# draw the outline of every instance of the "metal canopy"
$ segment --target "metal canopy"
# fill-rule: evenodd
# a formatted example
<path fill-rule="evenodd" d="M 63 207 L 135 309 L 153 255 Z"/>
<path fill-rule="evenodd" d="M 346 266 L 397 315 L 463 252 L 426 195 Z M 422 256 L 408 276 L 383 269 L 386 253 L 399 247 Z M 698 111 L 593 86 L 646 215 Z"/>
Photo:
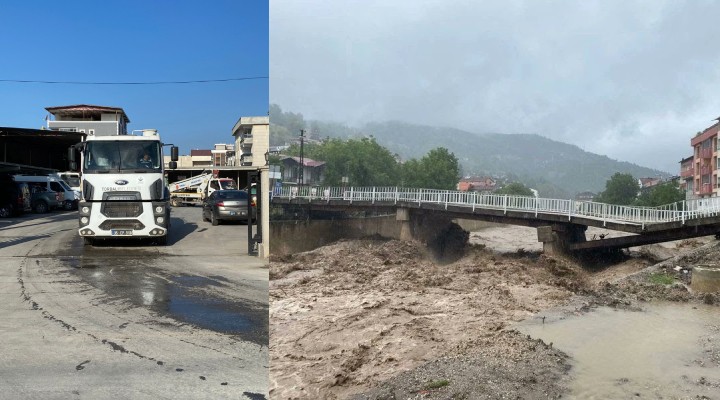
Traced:
<path fill-rule="evenodd" d="M 59 170 L 63 171 L 68 169 L 67 156 L 68 148 L 73 145 L 82 141 L 85 135 L 83 133 L 8 127 L 0 127 L 0 162 L 3 166 L 3 170 L 8 169 L 25 168 L 25 171 L 34 169 L 39 172 L 45 170 Z"/>

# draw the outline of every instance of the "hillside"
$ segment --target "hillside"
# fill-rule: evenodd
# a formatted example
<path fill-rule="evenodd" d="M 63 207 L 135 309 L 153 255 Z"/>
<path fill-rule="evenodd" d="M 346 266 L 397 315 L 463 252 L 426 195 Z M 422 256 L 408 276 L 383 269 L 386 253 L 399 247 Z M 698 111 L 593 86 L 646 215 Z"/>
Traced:
<path fill-rule="evenodd" d="M 360 128 L 351 128 L 341 124 L 319 121 L 306 121 L 305 127 L 310 135 L 316 137 L 355 137 L 372 135 L 381 144 L 404 159 L 421 157 L 435 147 L 445 147 L 454 153 L 461 163 L 464 175 L 488 175 L 518 179 L 525 184 L 539 190 L 542 196 L 551 197 L 556 196 L 567 197 L 583 191 L 599 192 L 604 189 L 606 181 L 616 172 L 629 173 L 637 178 L 643 177 L 668 176 L 668 173 L 612 159 L 608 157 L 584 151 L 576 146 L 552 140 L 539 135 L 523 134 L 476 134 L 453 128 L 442 128 L 410 124 L 402 122 L 375 122 L 366 124 Z M 271 124 L 277 128 L 271 131 L 271 141 L 282 138 L 273 138 L 275 132 L 294 132 L 302 119 L 300 114 L 282 113 L 277 106 L 275 116 L 271 110 Z M 292 115 L 293 126 L 285 128 L 286 115 Z"/>

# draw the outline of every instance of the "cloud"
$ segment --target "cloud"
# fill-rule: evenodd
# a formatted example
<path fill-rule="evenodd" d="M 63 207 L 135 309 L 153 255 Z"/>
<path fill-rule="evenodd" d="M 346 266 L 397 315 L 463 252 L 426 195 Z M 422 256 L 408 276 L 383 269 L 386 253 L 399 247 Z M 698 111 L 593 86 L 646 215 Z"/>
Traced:
<path fill-rule="evenodd" d="M 720 2 L 638 1 L 528 2 L 422 1 L 303 1 L 275 0 L 271 2 L 270 41 L 270 101 L 307 117 L 358 124 L 368 121 L 397 120 L 440 126 L 452 126 L 476 132 L 534 133 L 581 146 L 585 150 L 676 173 L 680 159 L 692 153 L 688 142 L 694 133 L 712 124 L 712 119 L 720 115 L 720 100 L 714 91 L 720 81 L 717 65 L 720 59 L 713 42 L 720 32 L 715 16 L 720 14 Z"/>

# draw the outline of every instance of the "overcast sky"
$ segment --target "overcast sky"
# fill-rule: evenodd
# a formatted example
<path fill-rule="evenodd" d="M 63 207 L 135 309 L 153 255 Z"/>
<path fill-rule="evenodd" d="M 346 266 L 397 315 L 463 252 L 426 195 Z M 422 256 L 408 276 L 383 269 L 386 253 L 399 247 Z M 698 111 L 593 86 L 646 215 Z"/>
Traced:
<path fill-rule="evenodd" d="M 475 132 L 512 133 L 534 133 L 577 145 L 588 151 L 677 174 L 680 159 L 692 154 L 689 142 L 694 133 L 711 125 L 720 114 L 720 52 L 716 43 L 720 33 L 720 1 L 449 1 L 399 1 L 270 0 L 270 102 L 279 104 L 284 110 L 303 113 L 306 118 L 331 120 L 355 124 L 370 121 L 398 120 L 437 126 L 451 126 Z"/>

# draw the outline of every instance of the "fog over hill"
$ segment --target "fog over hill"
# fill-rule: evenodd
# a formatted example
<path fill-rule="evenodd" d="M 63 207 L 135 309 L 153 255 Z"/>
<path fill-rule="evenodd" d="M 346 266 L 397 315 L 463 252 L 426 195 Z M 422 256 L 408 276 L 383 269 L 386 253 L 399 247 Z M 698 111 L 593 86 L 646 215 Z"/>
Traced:
<path fill-rule="evenodd" d="M 301 114 L 284 113 L 277 107 L 271 107 L 271 141 L 276 145 L 297 138 L 300 128 L 306 128 L 309 136 L 314 138 L 337 137 L 343 138 L 372 136 L 381 144 L 404 159 L 421 157 L 433 148 L 444 147 L 454 153 L 461 163 L 463 175 L 490 175 L 496 177 L 507 177 L 521 182 L 540 191 L 540 195 L 546 197 L 567 197 L 583 191 L 599 192 L 604 189 L 606 181 L 616 172 L 629 173 L 637 178 L 646 177 L 669 176 L 673 173 L 648 168 L 585 151 L 576 146 L 532 134 L 473 133 L 457 129 L 426 126 L 395 121 L 385 122 L 371 122 L 357 128 L 338 123 L 321 121 L 303 121 Z"/>

